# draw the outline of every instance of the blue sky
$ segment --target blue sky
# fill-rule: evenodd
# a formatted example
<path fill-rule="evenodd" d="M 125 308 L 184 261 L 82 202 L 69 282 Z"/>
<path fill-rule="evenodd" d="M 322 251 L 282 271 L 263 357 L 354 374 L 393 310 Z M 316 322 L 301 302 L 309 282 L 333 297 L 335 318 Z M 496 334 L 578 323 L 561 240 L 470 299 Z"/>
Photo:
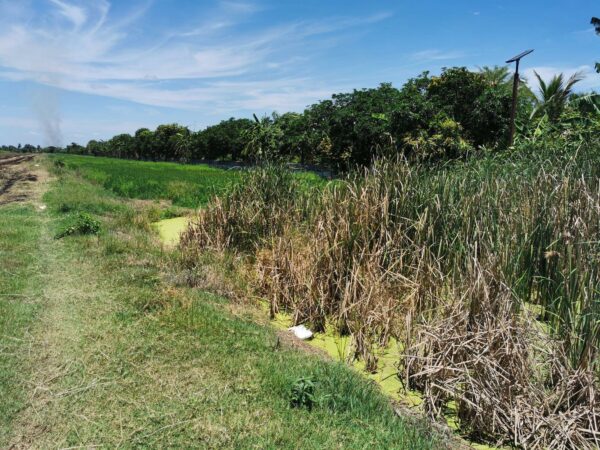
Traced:
<path fill-rule="evenodd" d="M 470 67 L 499 64 L 528 47 L 536 51 L 524 61 L 525 74 L 531 79 L 534 68 L 545 78 L 559 72 L 583 71 L 587 76 L 580 89 L 600 89 L 600 76 L 592 71 L 593 63 L 600 60 L 600 39 L 589 24 L 591 16 L 600 16 L 599 0 L 503 0 L 403 1 L 305 0 L 299 1 L 241 0 L 0 0 L 0 144 L 62 144 L 108 138 L 115 134 L 177 121 L 196 130 L 232 116 L 242 117 L 279 111 L 301 111 L 308 105 L 338 92 L 390 82 L 397 86 L 426 69 L 437 73 L 441 67 L 458 65 Z"/>

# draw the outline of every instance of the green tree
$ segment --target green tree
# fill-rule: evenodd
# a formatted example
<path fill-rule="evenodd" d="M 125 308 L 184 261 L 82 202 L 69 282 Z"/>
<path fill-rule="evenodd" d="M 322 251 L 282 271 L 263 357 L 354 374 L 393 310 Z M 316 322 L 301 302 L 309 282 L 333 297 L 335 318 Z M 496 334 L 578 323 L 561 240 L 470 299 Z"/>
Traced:
<path fill-rule="evenodd" d="M 182 139 L 186 139 L 190 132 L 189 128 L 176 124 L 159 125 L 154 133 L 154 159 L 161 160 L 179 160 L 181 149 L 180 144 Z"/>
<path fill-rule="evenodd" d="M 195 134 L 193 141 L 193 150 L 194 158 L 199 159 L 224 159 L 238 160 L 247 144 L 246 139 L 246 133 L 252 126 L 252 121 L 248 119 L 240 119 L 230 118 Z"/>
<path fill-rule="evenodd" d="M 488 146 L 497 147 L 504 141 L 508 133 L 512 95 L 509 79 L 509 72 L 504 68 L 485 68 L 476 73 L 462 67 L 444 69 L 440 76 L 432 77 L 426 72 L 406 83 L 400 92 L 400 97 L 391 120 L 391 132 L 406 154 L 414 154 L 416 146 L 408 143 L 420 142 L 429 134 L 432 139 L 425 145 L 419 144 L 420 159 L 433 159 L 457 157 L 468 147 Z M 432 143 L 446 142 L 439 151 L 433 151 Z M 451 145 L 448 140 L 450 136 L 457 142 Z M 423 154 L 427 151 L 433 152 L 430 158 Z M 433 135 L 446 137 L 443 139 L 433 139 Z"/>
<path fill-rule="evenodd" d="M 74 142 L 65 147 L 65 152 L 71 154 L 85 154 L 86 150 L 85 147 L 82 146 Z"/>
<path fill-rule="evenodd" d="M 325 100 L 309 107 L 306 112 L 308 129 L 306 135 L 312 145 L 318 142 L 321 150 L 319 157 L 322 161 L 343 168 L 356 164 L 363 165 L 369 164 L 375 155 L 395 148 L 395 143 L 390 130 L 390 120 L 400 98 L 400 91 L 388 83 L 383 83 L 379 87 L 372 89 L 355 90 L 350 93 L 342 93 L 333 95 L 331 100 Z"/>
<path fill-rule="evenodd" d="M 94 140 L 90 140 L 87 145 L 87 154 L 95 156 L 108 156 L 107 153 L 107 146 L 105 142 L 101 141 Z"/>
<path fill-rule="evenodd" d="M 277 117 L 276 123 L 283 133 L 279 145 L 278 153 L 287 159 L 300 161 L 301 163 L 312 162 L 312 154 L 313 144 L 310 138 L 310 130 L 308 116 L 304 114 L 292 113 L 287 113 Z"/>
<path fill-rule="evenodd" d="M 137 159 L 134 143 L 134 139 L 131 135 L 127 134 L 120 134 L 110 139 L 107 143 L 108 151 L 109 155 L 118 158 Z"/>
<path fill-rule="evenodd" d="M 539 96 L 537 104 L 532 113 L 532 118 L 546 115 L 551 123 L 555 123 L 559 121 L 560 117 L 569 101 L 570 96 L 573 94 L 573 89 L 576 84 L 583 79 L 582 73 L 574 73 L 567 81 L 562 73 L 554 76 L 547 84 L 536 71 L 534 72 L 539 84 Z"/>
<path fill-rule="evenodd" d="M 464 131 L 465 138 L 475 146 L 499 144 L 507 134 L 512 97 L 510 93 L 501 85 L 491 85 L 482 73 L 469 71 L 466 67 L 445 68 L 439 77 L 432 77 L 427 90 L 427 96 L 439 111 L 445 112 L 448 117 L 459 123 Z"/>
<path fill-rule="evenodd" d="M 134 145 L 139 159 L 154 159 L 155 152 L 154 147 L 155 147 L 154 134 L 152 131 L 147 128 L 141 128 L 136 131 L 134 137 Z"/>

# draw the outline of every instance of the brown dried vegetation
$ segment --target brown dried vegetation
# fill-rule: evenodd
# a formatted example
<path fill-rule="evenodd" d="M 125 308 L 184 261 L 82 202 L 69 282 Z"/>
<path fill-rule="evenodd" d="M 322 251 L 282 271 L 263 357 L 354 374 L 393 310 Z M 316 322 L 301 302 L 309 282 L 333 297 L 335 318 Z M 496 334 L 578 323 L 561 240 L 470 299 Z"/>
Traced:
<path fill-rule="evenodd" d="M 254 272 L 257 292 L 269 300 L 272 316 L 281 309 L 292 313 L 295 323 L 309 323 L 317 332 L 330 325 L 353 338 L 356 357 L 364 359 L 368 370 L 376 370 L 375 346 L 385 345 L 391 336 L 399 340 L 405 350 L 399 358 L 399 375 L 408 388 L 422 391 L 427 414 L 438 419 L 449 406 L 455 406 L 461 430 L 488 441 L 510 443 L 527 448 L 595 448 L 600 442 L 600 416 L 597 383 L 600 330 L 600 188 L 596 160 L 566 151 L 549 159 L 486 160 L 463 166 L 433 169 L 410 166 L 403 161 L 381 161 L 340 181 L 312 191 L 301 189 L 296 178 L 275 167 L 256 171 L 227 197 L 215 199 L 188 231 L 181 245 L 185 263 L 191 266 L 206 249 L 245 255 Z"/>

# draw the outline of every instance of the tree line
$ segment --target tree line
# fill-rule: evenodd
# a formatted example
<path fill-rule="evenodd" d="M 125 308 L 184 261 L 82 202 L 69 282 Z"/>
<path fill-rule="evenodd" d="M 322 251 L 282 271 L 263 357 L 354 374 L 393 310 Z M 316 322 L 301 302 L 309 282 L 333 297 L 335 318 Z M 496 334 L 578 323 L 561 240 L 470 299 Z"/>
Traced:
<path fill-rule="evenodd" d="M 407 158 L 422 161 L 435 161 L 462 158 L 480 149 L 496 149 L 506 146 L 509 128 L 512 93 L 512 77 L 508 67 L 485 67 L 475 72 L 463 67 L 444 68 L 436 77 L 427 72 L 409 80 L 399 89 L 386 82 L 374 88 L 336 94 L 329 99 L 313 104 L 300 113 L 274 114 L 260 118 L 231 118 L 196 132 L 177 124 L 160 125 L 154 131 L 143 127 L 133 134 L 119 134 L 106 141 L 91 140 L 85 146 L 73 143 L 63 148 L 23 146 L 1 148 L 5 150 L 57 152 L 142 160 L 183 162 L 209 160 L 255 162 L 263 159 L 288 161 L 318 165 L 340 170 L 356 165 L 367 165 L 376 156 L 402 155 Z M 539 95 L 535 95 L 526 82 L 521 84 L 517 114 L 518 129 L 521 135 L 536 132 L 541 124 L 558 124 L 566 116 L 576 116 L 584 120 L 598 116 L 597 95 L 575 95 L 571 89 L 582 78 L 577 74 L 567 80 L 561 75 L 545 83 L 538 75 Z"/>

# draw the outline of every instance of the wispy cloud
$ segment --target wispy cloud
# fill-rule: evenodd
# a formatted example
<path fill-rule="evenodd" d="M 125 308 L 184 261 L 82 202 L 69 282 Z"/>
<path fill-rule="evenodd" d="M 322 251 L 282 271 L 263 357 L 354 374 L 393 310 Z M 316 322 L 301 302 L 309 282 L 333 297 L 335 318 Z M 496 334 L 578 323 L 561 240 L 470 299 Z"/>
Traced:
<path fill-rule="evenodd" d="M 254 13 L 262 9 L 257 5 L 253 3 L 249 2 L 239 1 L 230 1 L 222 0 L 220 2 L 220 6 L 227 11 L 237 13 Z"/>
<path fill-rule="evenodd" d="M 589 28 L 573 31 L 572 34 L 579 35 L 591 35 L 595 34 L 595 31 L 593 27 L 592 26 L 588 27 Z"/>
<path fill-rule="evenodd" d="M 411 60 L 419 63 L 426 62 L 441 61 L 458 59 L 463 58 L 467 55 L 463 52 L 458 50 L 449 50 L 447 51 L 435 49 L 428 49 L 426 50 L 418 51 L 411 54 L 410 57 Z"/>
<path fill-rule="evenodd" d="M 319 97 L 330 93 L 317 78 L 307 76 L 300 63 L 311 46 L 306 43 L 313 37 L 371 25 L 388 18 L 390 13 L 379 13 L 363 17 L 328 18 L 321 21 L 285 23 L 260 30 L 232 32 L 238 24 L 246 22 L 262 10 L 255 3 L 240 1 L 221 1 L 203 18 L 190 18 L 187 24 L 177 24 L 177 30 L 163 30 L 153 33 L 156 37 L 139 39 L 140 20 L 150 4 L 133 5 L 131 12 L 115 18 L 111 13 L 112 4 L 105 0 L 45 0 L 50 9 L 47 17 L 24 17 L 0 5 L 0 58 L 0 78 L 7 80 L 30 80 L 40 84 L 83 93 L 105 96 L 149 105 L 198 110 L 234 111 L 238 109 L 298 109 Z"/>
<path fill-rule="evenodd" d="M 57 12 L 71 22 L 77 28 L 81 27 L 87 20 L 87 16 L 84 8 L 58 0 L 49 0 L 58 8 Z"/>

